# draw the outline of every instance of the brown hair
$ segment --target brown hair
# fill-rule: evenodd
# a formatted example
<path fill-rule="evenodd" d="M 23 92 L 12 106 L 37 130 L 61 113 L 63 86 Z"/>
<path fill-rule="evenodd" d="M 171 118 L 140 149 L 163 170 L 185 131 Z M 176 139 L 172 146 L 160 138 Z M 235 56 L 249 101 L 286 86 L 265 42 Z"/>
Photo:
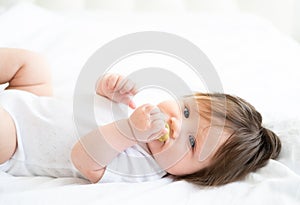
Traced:
<path fill-rule="evenodd" d="M 266 165 L 269 159 L 274 159 L 278 157 L 281 149 L 281 143 L 279 137 L 272 131 L 262 126 L 262 116 L 253 106 L 241 98 L 225 94 L 221 94 L 217 93 L 213 94 L 196 93 L 194 97 L 199 105 L 199 113 L 207 118 L 216 118 L 225 120 L 225 125 L 224 129 L 232 133 L 229 137 L 212 156 L 212 159 L 209 165 L 195 173 L 182 176 L 175 176 L 175 179 L 180 180 L 182 179 L 198 185 L 211 186 L 217 186 L 243 179 L 247 174 L 256 170 Z M 203 110 L 210 110 L 205 113 Z"/>

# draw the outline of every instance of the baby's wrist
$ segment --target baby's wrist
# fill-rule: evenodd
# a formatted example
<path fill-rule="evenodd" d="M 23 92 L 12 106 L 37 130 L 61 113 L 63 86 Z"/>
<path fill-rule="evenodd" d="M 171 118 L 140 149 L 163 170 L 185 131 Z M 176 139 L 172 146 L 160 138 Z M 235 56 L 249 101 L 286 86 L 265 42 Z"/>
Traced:
<path fill-rule="evenodd" d="M 119 134 L 122 138 L 130 143 L 136 144 L 138 143 L 138 139 L 135 136 L 133 132 L 131 124 L 129 119 L 123 119 L 115 122 L 115 128 Z"/>

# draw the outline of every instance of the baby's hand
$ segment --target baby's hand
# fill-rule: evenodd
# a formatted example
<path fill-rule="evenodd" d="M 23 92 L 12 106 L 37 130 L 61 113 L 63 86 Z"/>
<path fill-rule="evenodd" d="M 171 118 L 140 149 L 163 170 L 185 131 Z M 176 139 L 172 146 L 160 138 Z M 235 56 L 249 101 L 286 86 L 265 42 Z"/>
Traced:
<path fill-rule="evenodd" d="M 134 96 L 137 92 L 136 86 L 135 83 L 130 80 L 125 78 L 122 76 L 118 74 L 107 74 L 102 77 L 102 78 L 98 80 L 96 87 L 96 93 L 100 95 L 108 98 L 113 101 L 118 103 L 122 103 L 128 105 L 130 108 L 135 109 L 136 107 L 135 103 L 131 100 L 132 96 Z"/>
<path fill-rule="evenodd" d="M 165 116 L 160 110 L 158 107 L 149 104 L 145 104 L 137 108 L 132 114 L 129 118 L 129 123 L 131 127 L 134 136 L 137 141 L 146 142 L 152 141 L 159 138 L 159 137 L 163 135 L 167 132 L 165 128 Z"/>

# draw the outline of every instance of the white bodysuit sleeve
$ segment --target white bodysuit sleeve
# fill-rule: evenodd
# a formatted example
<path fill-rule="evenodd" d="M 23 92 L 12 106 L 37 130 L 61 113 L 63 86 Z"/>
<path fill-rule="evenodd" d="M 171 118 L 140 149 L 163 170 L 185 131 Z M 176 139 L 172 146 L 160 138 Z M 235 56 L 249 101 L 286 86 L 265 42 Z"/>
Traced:
<path fill-rule="evenodd" d="M 130 183 L 150 181 L 161 179 L 167 173 L 159 167 L 159 166 L 150 154 L 147 153 L 143 148 L 138 145 L 133 146 L 127 149 L 123 152 L 118 155 L 106 168 L 104 174 L 101 179 L 98 183 L 124 182 L 132 182 Z"/>

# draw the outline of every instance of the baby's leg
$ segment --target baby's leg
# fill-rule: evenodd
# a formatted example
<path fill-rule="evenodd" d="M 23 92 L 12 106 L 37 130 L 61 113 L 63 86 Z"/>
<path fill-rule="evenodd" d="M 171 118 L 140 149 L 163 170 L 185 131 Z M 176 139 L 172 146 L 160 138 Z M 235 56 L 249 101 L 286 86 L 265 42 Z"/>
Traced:
<path fill-rule="evenodd" d="M 0 164 L 4 163 L 5 162 L 11 158 L 15 151 L 17 146 L 17 140 L 16 131 L 15 127 L 14 122 L 10 115 L 0 106 Z"/>

